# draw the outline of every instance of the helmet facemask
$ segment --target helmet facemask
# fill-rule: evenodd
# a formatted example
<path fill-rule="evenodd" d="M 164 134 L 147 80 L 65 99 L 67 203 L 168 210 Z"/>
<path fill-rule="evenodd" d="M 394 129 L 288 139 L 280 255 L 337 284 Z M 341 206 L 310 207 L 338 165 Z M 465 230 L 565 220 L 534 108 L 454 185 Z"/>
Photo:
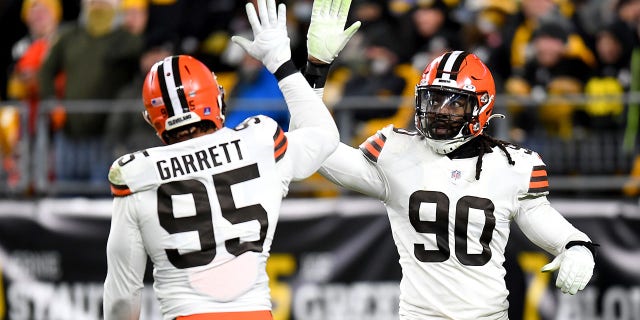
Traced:
<path fill-rule="evenodd" d="M 473 115 L 477 108 L 477 99 L 473 93 L 468 93 L 461 90 L 440 87 L 436 88 L 432 87 L 418 87 L 416 95 L 416 127 L 419 132 L 428 139 L 446 142 L 453 142 L 458 141 L 465 142 L 474 135 L 469 131 L 469 124 L 473 122 Z"/>

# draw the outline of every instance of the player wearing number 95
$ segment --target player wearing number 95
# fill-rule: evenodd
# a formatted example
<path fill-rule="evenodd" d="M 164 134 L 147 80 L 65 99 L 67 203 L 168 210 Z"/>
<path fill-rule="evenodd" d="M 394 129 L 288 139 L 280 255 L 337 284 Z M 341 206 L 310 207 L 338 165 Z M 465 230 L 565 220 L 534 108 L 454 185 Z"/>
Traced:
<path fill-rule="evenodd" d="M 383 128 L 356 148 L 343 144 L 323 163 L 320 173 L 336 184 L 381 200 L 386 207 L 403 274 L 400 286 L 399 319 L 508 319 L 507 289 L 505 283 L 504 255 L 511 224 L 513 220 L 531 241 L 557 257 L 543 271 L 559 269 L 556 284 L 563 292 L 573 294 L 584 288 L 592 276 L 594 265 L 594 245 L 587 236 L 573 226 L 551 206 L 547 198 L 549 187 L 545 165 L 538 154 L 491 137 L 483 131 L 493 116 L 495 87 L 491 72 L 479 58 L 468 52 L 452 51 L 435 58 L 425 69 L 415 88 L 415 131 L 409 131 L 388 126 Z M 355 31 L 353 25 L 344 30 L 350 0 L 315 0 L 307 40 L 309 58 L 304 75 L 320 96 L 331 63 Z M 297 120 L 292 118 L 291 129 L 297 126 Z"/>
<path fill-rule="evenodd" d="M 197 319 L 272 320 L 270 294 L 265 266 L 278 218 L 282 198 L 286 196 L 290 181 L 309 177 L 335 149 L 339 140 L 338 130 L 329 112 L 292 63 L 283 4 L 276 10 L 275 0 L 258 0 L 259 17 L 251 3 L 247 4 L 247 14 L 254 33 L 254 41 L 233 37 L 235 41 L 268 68 L 277 78 L 293 119 L 300 125 L 286 134 L 273 119 L 263 116 L 252 117 L 234 129 L 224 127 L 224 94 L 214 75 L 204 64 L 189 56 L 172 56 L 156 63 L 146 77 L 143 90 L 144 115 L 166 145 L 126 155 L 115 161 L 109 173 L 114 198 L 111 227 L 107 247 L 108 271 L 104 285 L 104 314 L 106 320 L 138 319 L 147 254 L 153 263 L 154 289 L 164 319 L 192 320 Z"/>

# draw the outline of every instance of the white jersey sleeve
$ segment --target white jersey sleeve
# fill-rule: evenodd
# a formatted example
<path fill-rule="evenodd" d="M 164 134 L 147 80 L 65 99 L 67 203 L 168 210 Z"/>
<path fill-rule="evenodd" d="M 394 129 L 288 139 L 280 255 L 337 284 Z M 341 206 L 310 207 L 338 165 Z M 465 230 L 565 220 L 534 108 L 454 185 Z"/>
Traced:
<path fill-rule="evenodd" d="M 589 237 L 569 223 L 556 209 L 552 207 L 546 196 L 548 192 L 549 185 L 546 168 L 545 164 L 537 153 L 533 152 L 530 156 L 518 160 L 523 161 L 528 161 L 531 172 L 528 188 L 522 190 L 518 198 L 518 209 L 514 219 L 516 223 L 528 239 L 541 248 L 554 255 L 558 255 L 564 250 L 564 246 L 570 241 L 590 241 Z"/>
<path fill-rule="evenodd" d="M 328 179 L 338 185 L 384 201 L 387 196 L 387 179 L 384 174 L 377 166 L 377 161 L 384 149 L 387 138 L 393 130 L 397 130 L 390 125 L 377 132 L 366 140 L 357 148 L 353 148 L 345 144 L 341 143 L 336 150 L 323 164 L 319 172 Z"/>
<path fill-rule="evenodd" d="M 110 234 L 107 245 L 107 259 L 108 271 L 104 285 L 104 292 L 103 307 L 105 320 L 138 319 L 140 311 L 141 291 L 144 285 L 143 280 L 147 259 L 141 235 L 136 223 L 134 214 L 135 206 L 133 197 L 124 197 L 114 199 Z"/>
<path fill-rule="evenodd" d="M 325 160 L 337 147 L 339 140 L 339 134 L 335 123 L 331 115 L 322 101 L 315 93 L 300 73 L 295 73 L 279 81 L 279 85 L 290 111 L 291 130 L 285 134 L 289 145 L 286 159 L 279 164 L 282 169 L 288 171 L 292 180 L 301 180 L 308 177 L 317 171 Z"/>

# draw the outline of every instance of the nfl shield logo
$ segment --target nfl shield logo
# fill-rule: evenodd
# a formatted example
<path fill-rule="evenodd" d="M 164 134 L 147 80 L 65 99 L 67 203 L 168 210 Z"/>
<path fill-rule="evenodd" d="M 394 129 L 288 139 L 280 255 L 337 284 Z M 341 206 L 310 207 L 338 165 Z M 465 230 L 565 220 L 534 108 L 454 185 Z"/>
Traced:
<path fill-rule="evenodd" d="M 206 107 L 205 109 L 204 107 L 204 115 L 208 115 L 212 112 L 211 111 L 210 107 Z"/>
<path fill-rule="evenodd" d="M 461 176 L 461 171 L 457 170 L 453 170 L 451 173 L 451 178 L 455 180 L 458 180 Z"/>

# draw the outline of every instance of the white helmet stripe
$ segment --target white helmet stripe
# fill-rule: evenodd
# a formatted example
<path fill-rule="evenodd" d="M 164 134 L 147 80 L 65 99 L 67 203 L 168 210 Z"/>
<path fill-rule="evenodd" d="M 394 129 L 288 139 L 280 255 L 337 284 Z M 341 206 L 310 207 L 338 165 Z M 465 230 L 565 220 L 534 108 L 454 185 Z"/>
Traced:
<path fill-rule="evenodd" d="M 174 77 L 174 72 L 173 68 L 172 59 L 178 59 L 178 57 L 172 56 L 164 59 L 163 64 L 163 72 L 162 76 L 166 85 L 168 96 L 169 96 L 174 115 L 178 115 L 183 113 L 183 111 L 177 91 L 177 89 Z M 180 72 L 177 69 L 176 72 Z"/>
<path fill-rule="evenodd" d="M 456 61 L 460 55 L 461 53 L 462 55 L 463 51 L 453 51 L 446 61 L 444 61 L 444 66 L 442 74 L 442 79 L 449 80 L 451 75 L 451 73 Z"/>

